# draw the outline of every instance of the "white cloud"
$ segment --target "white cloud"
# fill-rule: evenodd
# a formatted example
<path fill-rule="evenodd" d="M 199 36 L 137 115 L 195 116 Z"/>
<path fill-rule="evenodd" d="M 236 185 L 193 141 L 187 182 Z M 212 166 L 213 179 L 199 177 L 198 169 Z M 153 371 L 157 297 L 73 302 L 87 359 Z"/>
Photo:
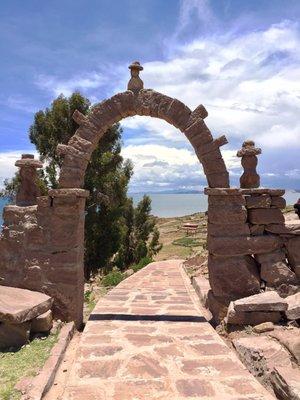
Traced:
<path fill-rule="evenodd" d="M 54 76 L 46 75 L 41 75 L 37 77 L 36 82 L 37 86 L 44 90 L 50 91 L 53 95 L 57 96 L 63 94 L 66 96 L 70 96 L 75 90 L 85 91 L 89 89 L 93 89 L 97 88 L 101 86 L 105 83 L 107 78 L 98 72 L 91 72 L 78 75 L 76 75 L 71 78 L 66 80 L 58 78 Z"/>
<path fill-rule="evenodd" d="M 238 37 L 230 36 L 212 36 L 199 39 L 178 48 L 178 55 L 166 61 L 155 61 L 144 64 L 144 70 L 141 75 L 145 83 L 145 87 L 149 87 L 177 98 L 184 102 L 193 109 L 202 102 L 209 112 L 207 123 L 213 132 L 220 133 L 225 132 L 229 139 L 237 139 L 241 142 L 247 137 L 253 138 L 259 146 L 276 147 L 282 146 L 286 148 L 300 146 L 300 126 L 299 122 L 300 100 L 300 41 L 297 24 L 286 21 L 279 24 L 271 26 L 267 30 L 246 33 Z M 161 124 L 149 119 L 139 120 L 135 127 L 145 129 L 168 140 L 174 134 L 172 129 L 161 129 Z"/>
<path fill-rule="evenodd" d="M 15 162 L 21 158 L 21 154 L 29 152 L 25 150 L 24 151 L 20 150 L 21 151 L 16 151 L 0 152 L 0 189 L 3 188 L 3 183 L 5 179 L 9 179 L 12 178 L 17 170 L 17 167 L 15 167 Z M 30 151 L 30 153 L 35 155 L 35 159 L 39 155 L 35 152 Z"/>
<path fill-rule="evenodd" d="M 206 185 L 206 181 L 201 164 L 195 155 L 193 151 L 183 148 L 180 149 L 163 145 L 129 145 L 122 148 L 122 157 L 132 159 L 134 166 L 134 174 L 131 180 L 131 191 L 150 190 L 154 190 L 158 187 L 171 189 L 182 188 L 199 189 Z M 228 165 L 233 169 L 240 169 L 240 162 L 235 156 L 236 151 L 228 150 L 224 150 L 224 157 Z"/>

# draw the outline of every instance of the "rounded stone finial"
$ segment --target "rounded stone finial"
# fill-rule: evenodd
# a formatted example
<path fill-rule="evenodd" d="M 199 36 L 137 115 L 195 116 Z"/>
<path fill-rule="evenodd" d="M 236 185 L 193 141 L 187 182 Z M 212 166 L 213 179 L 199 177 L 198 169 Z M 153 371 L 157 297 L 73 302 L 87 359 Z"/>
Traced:
<path fill-rule="evenodd" d="M 243 142 L 242 147 L 237 153 L 237 157 L 241 157 L 241 163 L 244 170 L 243 174 L 240 178 L 240 188 L 255 188 L 259 187 L 260 183 L 260 178 L 256 171 L 257 161 L 257 155 L 261 154 L 261 149 L 255 147 L 255 142 L 251 140 L 247 140 Z"/>
<path fill-rule="evenodd" d="M 22 154 L 21 157 L 23 159 L 34 159 L 34 155 L 32 154 Z"/>
<path fill-rule="evenodd" d="M 132 70 L 142 71 L 143 69 L 143 68 L 140 63 L 141 62 L 135 61 L 128 67 L 131 71 Z"/>
<path fill-rule="evenodd" d="M 131 64 L 128 68 L 130 69 L 131 73 L 131 78 L 128 83 L 127 89 L 133 91 L 134 93 L 138 93 L 144 87 L 143 82 L 140 78 L 138 73 L 144 69 L 138 61 L 135 61 L 131 63 Z"/>

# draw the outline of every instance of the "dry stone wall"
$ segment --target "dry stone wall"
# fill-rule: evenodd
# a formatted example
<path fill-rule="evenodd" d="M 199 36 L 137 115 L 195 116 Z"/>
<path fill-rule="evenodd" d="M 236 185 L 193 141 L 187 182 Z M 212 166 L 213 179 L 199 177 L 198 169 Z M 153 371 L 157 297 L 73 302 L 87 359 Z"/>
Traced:
<path fill-rule="evenodd" d="M 300 282 L 300 224 L 286 224 L 281 209 L 285 207 L 284 190 L 256 188 L 250 189 L 232 189 L 208 188 L 204 191 L 208 196 L 208 243 L 209 255 L 208 264 L 211 292 L 208 296 L 208 304 L 217 322 L 225 317 L 228 305 L 232 301 L 259 293 L 263 290 L 276 289 L 283 297 L 297 292 Z"/>
<path fill-rule="evenodd" d="M 1 285 L 17 287 L 44 292 L 55 299 L 53 307 L 54 317 L 69 321 L 75 320 L 79 327 L 82 321 L 83 301 L 83 291 L 84 279 L 83 274 L 84 212 L 85 202 L 88 192 L 81 189 L 50 190 L 49 196 L 37 197 L 37 205 L 25 207 L 15 206 L 6 206 L 3 214 L 4 226 L 0 239 L 0 271 Z"/>

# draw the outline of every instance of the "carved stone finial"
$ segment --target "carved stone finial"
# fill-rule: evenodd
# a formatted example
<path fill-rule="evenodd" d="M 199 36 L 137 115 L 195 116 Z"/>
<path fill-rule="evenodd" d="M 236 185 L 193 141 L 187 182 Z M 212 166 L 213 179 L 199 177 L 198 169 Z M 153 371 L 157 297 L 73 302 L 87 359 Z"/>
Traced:
<path fill-rule="evenodd" d="M 131 78 L 128 83 L 127 89 L 132 91 L 136 93 L 140 91 L 144 86 L 143 82 L 140 78 L 139 76 L 139 72 L 143 70 L 143 68 L 138 61 L 134 61 L 129 67 L 129 68 L 131 72 Z"/>
<path fill-rule="evenodd" d="M 237 156 L 241 158 L 241 163 L 244 170 L 243 174 L 240 178 L 240 188 L 256 188 L 260 186 L 260 177 L 257 172 L 256 169 L 258 161 L 257 155 L 261 154 L 261 149 L 255 147 L 255 143 L 251 140 L 248 140 L 243 143 L 242 148 L 237 152 Z"/>
<path fill-rule="evenodd" d="M 20 185 L 16 197 L 16 206 L 29 206 L 37 204 L 37 197 L 41 194 L 37 184 L 37 169 L 42 167 L 43 165 L 41 161 L 34 159 L 34 155 L 30 154 L 23 154 L 20 160 L 16 161 L 15 165 L 20 168 Z"/>

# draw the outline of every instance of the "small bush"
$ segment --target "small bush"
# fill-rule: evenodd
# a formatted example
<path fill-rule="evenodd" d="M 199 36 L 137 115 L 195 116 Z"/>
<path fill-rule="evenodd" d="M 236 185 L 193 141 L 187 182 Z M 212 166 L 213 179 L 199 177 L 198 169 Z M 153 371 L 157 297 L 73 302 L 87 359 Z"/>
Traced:
<path fill-rule="evenodd" d="M 103 277 L 102 282 L 103 285 L 107 287 L 111 286 L 115 286 L 119 284 L 124 278 L 122 272 L 117 269 L 113 269 L 113 270 Z"/>
<path fill-rule="evenodd" d="M 133 272 L 136 272 L 143 268 L 150 263 L 154 261 L 153 260 L 151 257 L 143 257 L 139 262 L 138 264 L 135 264 L 130 267 L 135 271 Z"/>

